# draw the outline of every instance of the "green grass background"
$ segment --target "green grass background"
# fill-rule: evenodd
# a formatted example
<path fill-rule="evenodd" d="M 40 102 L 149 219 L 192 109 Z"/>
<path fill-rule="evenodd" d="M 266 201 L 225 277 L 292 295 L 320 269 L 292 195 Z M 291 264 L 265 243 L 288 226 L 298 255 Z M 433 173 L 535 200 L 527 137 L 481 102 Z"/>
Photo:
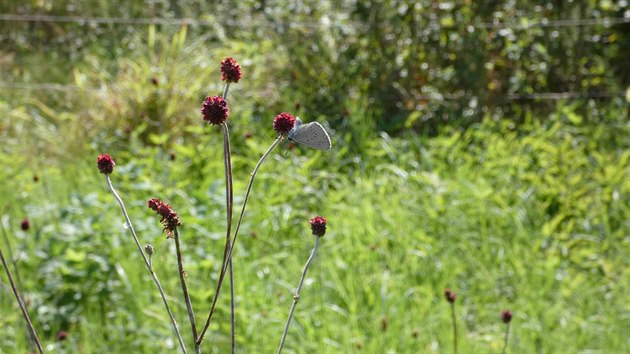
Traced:
<path fill-rule="evenodd" d="M 516 133 L 505 124 L 487 121 L 465 133 L 452 133 L 430 139 L 373 137 L 371 149 L 350 159 L 342 159 L 340 132 L 333 132 L 333 150 L 327 153 L 281 146 L 262 167 L 255 184 L 235 256 L 238 349 L 245 352 L 267 352 L 276 349 L 300 273 L 313 243 L 307 220 L 317 213 L 328 217 L 328 230 L 306 282 L 286 347 L 288 352 L 446 352 L 451 350 L 450 311 L 441 291 L 448 286 L 458 293 L 456 305 L 461 352 L 499 352 L 504 328 L 498 316 L 503 309 L 513 310 L 511 352 L 575 352 L 588 349 L 604 352 L 625 352 L 628 348 L 628 207 L 630 151 L 607 148 L 608 139 L 595 140 L 599 136 L 629 137 L 604 126 L 586 131 L 558 116 L 555 121 Z M 175 347 L 168 319 L 103 178 L 95 168 L 95 153 L 62 164 L 4 155 L 4 205 L 3 222 L 12 243 L 23 289 L 42 340 L 57 350 L 88 352 L 153 352 Z M 198 145 L 176 147 L 175 162 L 159 148 L 143 148 L 135 152 L 110 150 L 119 163 L 111 177 L 125 201 L 143 243 L 151 243 L 158 249 L 153 262 L 171 300 L 186 340 L 190 341 L 184 305 L 179 293 L 173 244 L 162 235 L 158 219 L 145 205 L 155 195 L 171 202 L 181 215 L 186 270 L 199 323 L 208 310 L 222 253 L 224 218 L 220 131 L 207 125 Z M 4 334 L 1 347 L 4 352 L 26 351 L 24 326 L 9 290 L 3 285 L 2 306 Z M 248 174 L 272 137 L 252 139 L 234 149 L 236 204 L 239 208 Z M 225 352 L 229 347 L 229 308 L 225 294 L 204 347 L 208 352 Z M 33 227 L 26 233 L 18 229 L 21 217 L 28 217 Z M 55 334 L 62 329 L 70 332 L 68 341 L 55 343 Z"/>

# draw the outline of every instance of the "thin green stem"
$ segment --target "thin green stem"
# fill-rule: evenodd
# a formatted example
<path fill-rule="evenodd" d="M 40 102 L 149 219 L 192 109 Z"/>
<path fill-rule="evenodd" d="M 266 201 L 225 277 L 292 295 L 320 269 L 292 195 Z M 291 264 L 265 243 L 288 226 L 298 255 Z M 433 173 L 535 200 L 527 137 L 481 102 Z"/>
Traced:
<path fill-rule="evenodd" d="M 457 327 L 455 311 L 455 303 L 451 302 L 452 325 L 453 329 L 453 341 L 454 353 L 457 354 L 458 352 L 457 332 Z"/>
<path fill-rule="evenodd" d="M 293 296 L 294 300 L 286 323 L 277 354 L 281 353 L 283 348 L 288 331 L 295 309 L 298 302 L 300 298 L 300 294 L 303 283 L 308 269 L 311 263 L 315 256 L 317 249 L 320 237 L 316 236 L 315 243 L 314 247 L 308 260 L 305 266 L 296 292 Z"/>
<path fill-rule="evenodd" d="M 510 327 L 510 323 L 508 322 L 506 326 L 506 328 L 504 340 L 504 345 L 502 350 L 502 354 L 505 354 L 507 351 L 509 336 Z"/>
<path fill-rule="evenodd" d="M 229 89 L 230 83 L 231 82 L 227 82 L 224 88 L 223 95 L 222 93 L 222 98 L 227 101 L 227 97 Z"/>
<path fill-rule="evenodd" d="M 8 252 L 8 257 L 13 265 L 16 278 L 17 282 L 16 282 L 19 287 L 22 287 L 22 283 L 18 268 L 12 249 L 10 239 L 2 221 L 1 219 L 0 221 L 0 228 L 2 232 L 7 248 Z M 3 214 L 6 214 L 6 211 L 3 211 Z"/>
<path fill-rule="evenodd" d="M 200 346 L 196 343 L 197 333 L 197 329 L 196 327 L 194 313 L 189 293 L 186 282 L 185 272 L 183 268 L 182 253 L 181 253 L 179 233 L 177 228 L 175 228 L 174 233 L 174 238 L 175 242 L 179 276 L 183 294 L 185 300 L 186 306 L 188 313 L 191 326 L 191 330 L 193 338 L 195 345 L 195 353 L 200 354 Z"/>
<path fill-rule="evenodd" d="M 226 188 L 226 214 L 227 220 L 226 225 L 226 247 L 224 253 L 224 258 L 222 264 L 222 270 L 225 265 L 227 255 L 229 251 L 228 247 L 231 243 L 231 230 L 233 214 L 233 181 L 231 159 L 231 147 L 229 137 L 229 131 L 226 121 L 222 125 L 222 129 L 224 140 L 224 157 Z M 230 295 L 231 339 L 231 353 L 235 354 L 235 344 L 236 340 L 235 331 L 235 309 L 234 284 L 233 263 L 231 259 L 227 260 L 229 270 L 230 286 Z M 226 102 L 230 84 L 229 80 L 225 86 L 222 97 Z"/>
<path fill-rule="evenodd" d="M 179 342 L 182 352 L 185 354 L 187 353 L 183 340 L 175 319 L 168 304 L 164 291 L 151 265 L 142 248 L 122 200 L 117 193 L 112 184 L 108 174 L 105 174 L 106 181 L 110 190 L 119 204 L 128 226 L 139 251 L 152 278 L 158 289 L 166 309 Z"/>
<path fill-rule="evenodd" d="M 227 124 L 225 121 L 222 125 L 222 130 L 224 138 L 224 162 L 225 168 L 226 190 L 226 245 L 222 266 L 222 270 L 226 262 L 229 269 L 230 285 L 230 299 L 231 335 L 231 342 L 232 354 L 234 354 L 235 350 L 235 310 L 233 264 L 231 259 L 227 260 L 227 256 L 231 242 L 231 230 L 233 214 L 233 181 L 231 159 L 231 149 L 229 137 L 229 132 Z M 227 91 L 229 86 L 229 82 L 225 87 L 224 95 L 227 95 Z"/>
<path fill-rule="evenodd" d="M 43 349 L 35 330 L 32 323 L 24 303 L 19 293 L 12 276 L 10 270 L 6 261 L 1 246 L 0 248 L 0 258 L 15 296 L 23 316 L 26 321 L 32 338 L 35 343 L 39 353 L 43 354 Z"/>
<path fill-rule="evenodd" d="M 231 259 L 234 247 L 238 234 L 247 203 L 255 177 L 260 167 L 266 158 L 271 152 L 282 140 L 285 136 L 280 135 L 263 155 L 256 165 L 249 182 L 241 211 L 232 242 L 227 249 L 226 261 L 224 261 L 220 275 L 210 311 L 203 329 L 197 341 L 200 344 L 203 340 L 205 334 L 209 326 L 216 307 L 216 305 L 222 284 L 223 283 L 227 267 Z"/>
<path fill-rule="evenodd" d="M 235 346 L 236 342 L 235 331 L 235 303 L 234 298 L 235 300 L 234 293 L 234 277 L 232 263 L 231 258 L 228 262 L 229 268 L 230 291 L 231 317 L 231 354 L 235 354 Z"/>

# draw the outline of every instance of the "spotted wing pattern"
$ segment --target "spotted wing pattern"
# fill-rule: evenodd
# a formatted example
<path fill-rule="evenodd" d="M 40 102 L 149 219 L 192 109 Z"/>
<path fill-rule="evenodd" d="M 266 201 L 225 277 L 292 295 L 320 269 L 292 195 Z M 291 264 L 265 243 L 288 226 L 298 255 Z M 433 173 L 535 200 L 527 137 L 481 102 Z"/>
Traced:
<path fill-rule="evenodd" d="M 313 122 L 306 124 L 298 124 L 289 132 L 288 137 L 291 140 L 295 141 L 300 144 L 320 150 L 327 150 L 331 149 L 331 141 L 329 135 L 321 124 L 317 122 Z"/>

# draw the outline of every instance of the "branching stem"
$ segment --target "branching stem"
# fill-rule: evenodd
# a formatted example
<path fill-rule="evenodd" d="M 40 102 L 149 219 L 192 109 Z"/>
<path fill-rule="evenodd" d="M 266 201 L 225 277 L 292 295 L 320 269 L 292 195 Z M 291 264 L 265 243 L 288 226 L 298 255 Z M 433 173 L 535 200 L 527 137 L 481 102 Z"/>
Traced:
<path fill-rule="evenodd" d="M 229 136 L 229 130 L 226 121 L 222 125 L 222 131 L 224 139 L 224 157 L 226 188 L 226 242 L 222 265 L 222 269 L 225 267 L 226 261 L 229 269 L 230 289 L 231 345 L 231 353 L 234 354 L 236 341 L 235 314 L 234 279 L 233 266 L 231 258 L 227 260 L 228 249 L 231 244 L 231 230 L 233 214 L 233 182 L 231 158 L 231 148 Z M 230 82 L 227 82 L 223 92 L 222 98 L 226 101 L 230 85 Z"/>
<path fill-rule="evenodd" d="M 196 327 L 194 313 L 191 301 L 186 282 L 186 274 L 183 267 L 182 255 L 180 245 L 179 233 L 177 228 L 175 228 L 174 233 L 174 238 L 176 247 L 176 251 L 178 267 L 178 271 L 183 294 L 185 301 L 189 317 L 193 339 L 195 343 L 195 353 L 200 354 L 200 347 L 196 344 L 197 333 L 197 329 Z"/>
<path fill-rule="evenodd" d="M 179 342 L 182 352 L 186 354 L 187 351 L 179 330 L 178 326 L 169 306 L 161 284 L 158 279 L 157 276 L 153 270 L 152 266 L 145 254 L 134 229 L 123 202 L 117 193 L 112 184 L 108 174 L 105 174 L 106 181 L 110 190 L 119 204 L 128 226 L 139 251 L 152 278 L 158 289 L 166 309 Z"/>
<path fill-rule="evenodd" d="M 43 354 L 43 349 L 35 330 L 32 323 L 24 303 L 19 293 L 12 276 L 8 265 L 6 261 L 1 246 L 0 249 L 0 257 L 1 261 L 6 273 L 10 284 L 19 306 L 23 316 L 27 323 L 31 336 L 37 347 L 39 353 Z"/>
<path fill-rule="evenodd" d="M 12 249 L 10 239 L 2 221 L 1 219 L 0 221 L 0 229 L 2 232 L 2 234 L 6 244 L 8 252 L 8 257 L 11 262 L 13 265 L 16 278 L 16 282 L 18 287 L 22 287 L 22 283 L 21 279 L 17 265 Z M 5 212 L 4 209 L 2 214 L 6 214 L 6 210 Z"/>
<path fill-rule="evenodd" d="M 217 286 L 209 314 L 203 329 L 196 342 L 200 345 L 208 328 L 210 326 L 212 317 L 214 313 L 227 268 L 227 266 L 231 261 L 234 245 L 236 241 L 248 200 L 255 177 L 261 165 L 274 148 L 281 142 L 284 136 L 280 135 L 263 155 L 256 165 L 249 182 L 241 211 L 231 244 L 226 247 L 227 252 L 218 281 Z"/>
<path fill-rule="evenodd" d="M 308 269 L 311 263 L 315 256 L 317 249 L 320 237 L 316 236 L 315 243 L 314 247 L 310 256 L 304 268 L 297 290 L 293 297 L 294 300 L 286 323 L 277 354 L 281 354 L 285 341 L 292 318 L 297 304 L 300 298 L 300 294 L 303 283 Z"/>

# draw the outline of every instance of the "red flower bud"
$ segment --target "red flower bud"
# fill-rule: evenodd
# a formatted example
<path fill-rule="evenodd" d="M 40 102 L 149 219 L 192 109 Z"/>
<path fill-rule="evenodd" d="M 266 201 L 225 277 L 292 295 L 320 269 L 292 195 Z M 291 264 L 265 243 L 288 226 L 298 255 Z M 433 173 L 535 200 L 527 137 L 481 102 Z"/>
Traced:
<path fill-rule="evenodd" d="M 98 156 L 97 161 L 97 165 L 100 172 L 101 173 L 107 174 L 111 174 L 115 165 L 114 159 L 108 154 L 102 154 Z"/>
<path fill-rule="evenodd" d="M 511 321 L 512 317 L 512 312 L 508 310 L 503 310 L 501 314 L 501 318 L 504 323 L 507 324 Z"/>
<path fill-rule="evenodd" d="M 324 235 L 326 231 L 326 222 L 327 222 L 325 218 L 320 216 L 316 216 L 310 220 L 311 230 L 312 228 L 313 235 L 320 237 L 324 236 Z"/>
<path fill-rule="evenodd" d="M 449 303 L 454 303 L 456 299 L 457 295 L 452 291 L 448 288 L 447 287 L 444 291 L 445 298 L 446 298 Z"/>
<path fill-rule="evenodd" d="M 21 225 L 21 229 L 24 231 L 28 231 L 30 227 L 30 223 L 28 219 L 26 218 L 22 220 Z"/>
<path fill-rule="evenodd" d="M 227 103 L 222 97 L 218 96 L 208 96 L 204 101 L 202 105 L 201 113 L 203 114 L 203 119 L 211 124 L 216 125 L 222 124 L 227 120 L 228 116 L 228 108 Z"/>
<path fill-rule="evenodd" d="M 286 134 L 294 127 L 295 123 L 295 117 L 288 113 L 284 112 L 279 114 L 274 118 L 273 125 L 273 129 L 280 134 Z"/>
<path fill-rule="evenodd" d="M 221 61 L 222 80 L 228 82 L 232 82 L 236 83 L 240 80 L 242 76 L 241 67 L 236 62 L 233 58 L 229 57 Z"/>
<path fill-rule="evenodd" d="M 164 230 L 167 234 L 167 238 L 171 238 L 176 227 L 181 225 L 180 219 L 178 215 L 172 208 L 169 204 L 163 202 L 157 198 L 152 198 L 147 203 L 149 208 L 157 212 L 162 218 L 159 222 L 164 226 Z"/>

